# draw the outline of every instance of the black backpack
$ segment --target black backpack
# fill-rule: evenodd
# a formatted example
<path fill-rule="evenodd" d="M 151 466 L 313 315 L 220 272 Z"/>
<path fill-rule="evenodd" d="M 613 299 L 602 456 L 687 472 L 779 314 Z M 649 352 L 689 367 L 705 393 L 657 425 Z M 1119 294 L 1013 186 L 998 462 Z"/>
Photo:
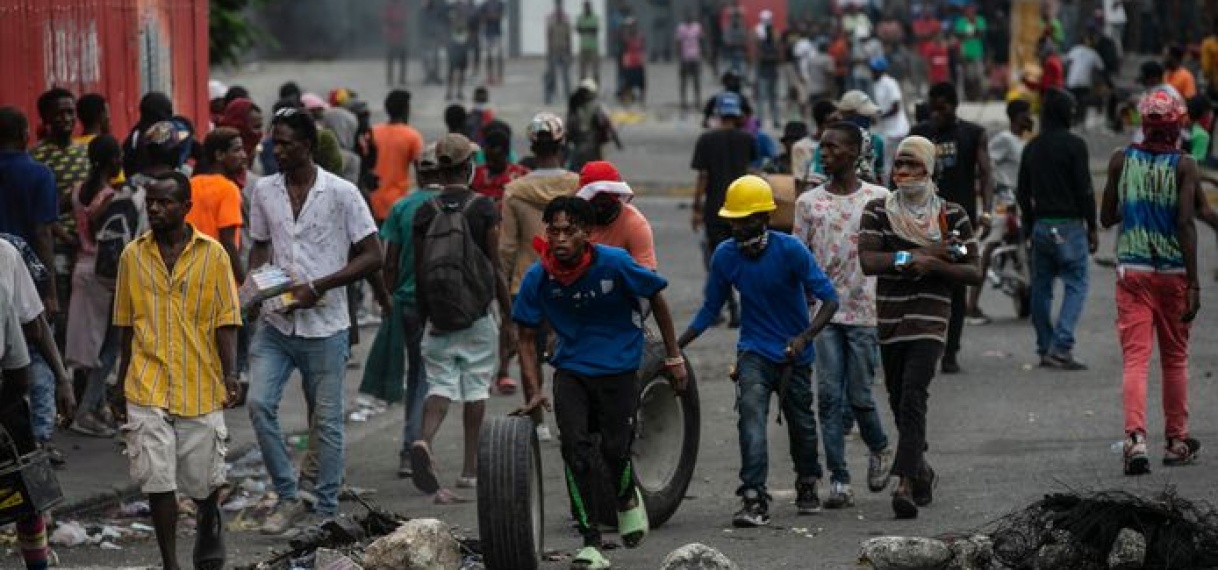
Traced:
<path fill-rule="evenodd" d="M 486 314 L 495 293 L 495 274 L 490 260 L 475 241 L 467 216 L 469 209 L 483 197 L 473 196 L 459 204 L 447 204 L 437 196 L 431 203 L 436 212 L 425 235 L 421 272 L 417 277 L 419 285 L 426 298 L 428 306 L 428 317 L 435 329 L 445 332 L 464 330 Z"/>
<path fill-rule="evenodd" d="M 97 247 L 94 270 L 96 275 L 103 278 L 113 280 L 117 278 L 119 263 L 123 250 L 135 238 L 139 222 L 139 212 L 131 196 L 138 190 L 130 187 L 126 187 L 113 198 L 107 206 L 101 222 L 94 233 Z"/>

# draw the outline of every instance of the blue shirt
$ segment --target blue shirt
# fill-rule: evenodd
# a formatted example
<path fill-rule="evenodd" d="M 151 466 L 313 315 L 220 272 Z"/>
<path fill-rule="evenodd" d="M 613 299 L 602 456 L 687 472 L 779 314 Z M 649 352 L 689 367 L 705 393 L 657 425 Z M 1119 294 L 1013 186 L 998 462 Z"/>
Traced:
<path fill-rule="evenodd" d="M 809 249 L 796 238 L 784 233 L 769 231 L 768 246 L 757 259 L 750 259 L 741 253 L 734 239 L 723 241 L 714 252 L 706 285 L 703 305 L 689 327 L 700 333 L 711 326 L 733 287 L 741 294 L 741 327 L 737 350 L 741 352 L 752 352 L 776 363 L 784 362 L 787 342 L 810 327 L 810 307 L 812 298 L 834 302 L 838 299 L 833 284 L 818 265 Z M 809 364 L 814 360 L 814 348 L 810 343 L 798 360 L 800 365 Z"/>
<path fill-rule="evenodd" d="M 58 196 L 54 175 L 50 168 L 34 160 L 26 151 L 0 151 L 0 232 L 12 234 L 28 242 L 33 243 L 35 225 L 57 222 L 59 213 Z"/>
<path fill-rule="evenodd" d="M 555 367 L 586 376 L 609 376 L 636 372 L 641 362 L 644 342 L 639 299 L 652 297 L 667 286 L 667 280 L 654 271 L 640 265 L 623 249 L 594 244 L 594 260 L 585 274 L 569 286 L 564 286 L 545 271 L 539 262 L 534 262 L 525 274 L 513 307 L 512 320 L 526 327 L 536 327 L 547 321 L 558 337 L 556 350 L 549 362 Z"/>

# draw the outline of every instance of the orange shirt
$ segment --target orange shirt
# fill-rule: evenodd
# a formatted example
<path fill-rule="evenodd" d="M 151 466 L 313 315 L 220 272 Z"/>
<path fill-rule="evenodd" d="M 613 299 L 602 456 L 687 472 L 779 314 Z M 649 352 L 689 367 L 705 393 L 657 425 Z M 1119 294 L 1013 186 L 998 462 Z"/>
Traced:
<path fill-rule="evenodd" d="M 191 177 L 191 198 L 192 206 L 186 217 L 186 221 L 199 231 L 215 240 L 219 240 L 219 230 L 223 228 L 244 226 L 241 205 L 241 193 L 238 186 L 222 174 L 204 174 Z M 235 239 L 239 247 L 240 232 L 236 232 Z"/>
<path fill-rule="evenodd" d="M 415 129 L 407 125 L 398 123 L 377 125 L 372 128 L 372 135 L 377 151 L 375 172 L 379 179 L 380 186 L 370 195 L 371 208 L 374 219 L 379 222 L 387 218 L 394 203 L 405 195 L 411 187 L 410 167 L 419 157 L 423 148 L 423 138 Z"/>
<path fill-rule="evenodd" d="M 625 249 L 638 264 L 653 270 L 657 269 L 658 264 L 655 253 L 653 233 L 648 221 L 633 205 L 623 204 L 619 215 L 609 226 L 595 226 L 591 233 L 591 240 L 596 243 Z"/>
<path fill-rule="evenodd" d="M 1197 95 L 1197 90 L 1193 74 L 1187 69 L 1182 66 L 1173 71 L 1171 70 L 1166 71 L 1164 75 L 1165 83 L 1169 84 L 1177 90 L 1186 101 Z"/>

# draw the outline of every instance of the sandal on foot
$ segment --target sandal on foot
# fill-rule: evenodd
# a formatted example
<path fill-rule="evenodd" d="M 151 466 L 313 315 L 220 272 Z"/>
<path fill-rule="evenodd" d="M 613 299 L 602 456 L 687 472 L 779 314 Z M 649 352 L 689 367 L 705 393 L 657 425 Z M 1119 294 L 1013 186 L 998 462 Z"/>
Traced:
<path fill-rule="evenodd" d="M 419 490 L 427 494 L 434 494 L 441 488 L 428 444 L 424 441 L 417 441 L 411 446 L 410 455 L 412 474 L 412 481 Z"/>
<path fill-rule="evenodd" d="M 634 492 L 635 498 L 635 506 L 625 511 L 618 511 L 618 532 L 626 548 L 636 548 L 642 543 L 649 531 L 649 521 L 641 493 L 636 485 Z"/>
<path fill-rule="evenodd" d="M 198 527 L 192 556 L 194 567 L 199 570 L 220 570 L 225 566 L 226 558 L 226 551 L 223 534 L 223 521 L 220 509 L 215 503 L 204 503 L 199 506 L 198 517 Z M 205 516 L 205 510 L 212 514 Z"/>
<path fill-rule="evenodd" d="M 608 559 L 594 546 L 586 546 L 577 553 L 570 566 L 571 570 L 610 570 L 612 567 Z"/>

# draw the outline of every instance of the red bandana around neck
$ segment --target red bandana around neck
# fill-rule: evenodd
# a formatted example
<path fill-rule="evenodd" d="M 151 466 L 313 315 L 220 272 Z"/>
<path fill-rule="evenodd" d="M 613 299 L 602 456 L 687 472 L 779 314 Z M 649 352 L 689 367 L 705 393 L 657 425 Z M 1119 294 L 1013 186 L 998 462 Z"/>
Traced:
<path fill-rule="evenodd" d="M 558 281 L 564 286 L 570 286 L 586 273 L 591 266 L 593 248 L 591 242 L 587 243 L 581 256 L 573 266 L 566 266 L 558 261 L 550 248 L 548 241 L 539 236 L 535 236 L 533 240 L 533 247 L 539 255 L 542 266 L 551 277 Z"/>

